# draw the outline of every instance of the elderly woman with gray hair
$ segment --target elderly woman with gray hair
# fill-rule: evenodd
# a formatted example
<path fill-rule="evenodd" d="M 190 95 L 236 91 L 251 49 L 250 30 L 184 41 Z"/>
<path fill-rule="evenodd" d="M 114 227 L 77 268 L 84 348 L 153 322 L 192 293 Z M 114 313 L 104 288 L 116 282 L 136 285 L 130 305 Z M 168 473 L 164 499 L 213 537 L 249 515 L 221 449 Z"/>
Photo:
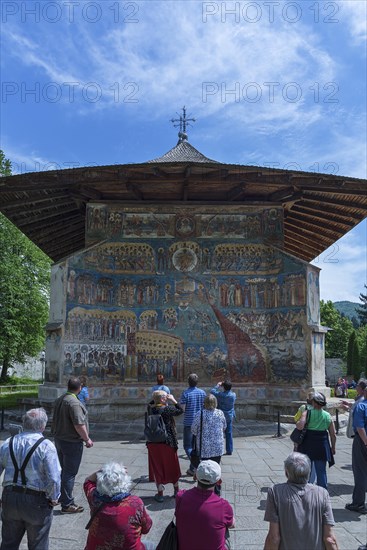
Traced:
<path fill-rule="evenodd" d="M 312 408 L 308 411 L 304 411 L 300 420 L 297 422 L 296 427 L 301 430 L 305 427 L 308 415 L 307 433 L 303 441 L 298 447 L 299 452 L 307 455 L 315 467 L 318 485 L 327 489 L 327 484 L 326 463 L 328 462 L 330 467 L 335 463 L 334 460 L 336 440 L 335 426 L 331 416 L 328 412 L 322 409 L 326 406 L 326 400 L 325 395 L 319 392 L 314 392 L 312 399 Z M 331 442 L 330 446 L 329 435 Z"/>
<path fill-rule="evenodd" d="M 89 531 L 85 550 L 154 550 L 156 545 L 149 541 L 141 542 L 141 535 L 150 532 L 152 521 L 146 510 L 142 501 L 139 497 L 131 494 L 131 478 L 127 474 L 126 469 L 123 465 L 116 462 L 109 462 L 99 470 L 88 477 L 84 483 L 84 490 L 91 509 L 91 518 L 89 524 Z"/>

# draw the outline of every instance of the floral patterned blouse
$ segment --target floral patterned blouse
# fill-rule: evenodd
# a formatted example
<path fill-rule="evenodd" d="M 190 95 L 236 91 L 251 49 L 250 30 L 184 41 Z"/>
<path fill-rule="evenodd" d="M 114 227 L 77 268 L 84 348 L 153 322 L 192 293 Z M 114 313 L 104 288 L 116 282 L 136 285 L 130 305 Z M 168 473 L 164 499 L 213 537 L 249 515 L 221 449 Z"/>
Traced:
<path fill-rule="evenodd" d="M 120 501 L 106 503 L 95 516 L 90 526 L 85 550 L 145 550 L 144 544 L 141 540 L 141 535 L 148 533 L 152 525 L 152 520 L 148 514 L 142 501 L 138 496 L 130 495 Z M 92 512 L 101 503 L 95 497 L 96 484 L 89 480 L 84 481 L 84 490 Z"/>
<path fill-rule="evenodd" d="M 168 405 L 160 407 L 154 406 L 150 407 L 150 414 L 161 414 L 166 427 L 167 435 L 167 444 L 173 448 L 177 450 L 178 446 L 177 434 L 175 422 L 174 417 L 183 414 L 183 410 L 181 406 L 177 403 L 176 405 Z"/>
<path fill-rule="evenodd" d="M 224 453 L 224 431 L 226 427 L 226 421 L 223 413 L 220 409 L 208 410 L 204 409 L 196 414 L 191 428 L 192 433 L 197 437 L 197 446 L 200 447 L 200 434 L 201 412 L 203 412 L 203 418 L 202 425 L 203 429 L 201 453 L 201 458 L 208 459 L 212 457 L 222 456 Z"/>

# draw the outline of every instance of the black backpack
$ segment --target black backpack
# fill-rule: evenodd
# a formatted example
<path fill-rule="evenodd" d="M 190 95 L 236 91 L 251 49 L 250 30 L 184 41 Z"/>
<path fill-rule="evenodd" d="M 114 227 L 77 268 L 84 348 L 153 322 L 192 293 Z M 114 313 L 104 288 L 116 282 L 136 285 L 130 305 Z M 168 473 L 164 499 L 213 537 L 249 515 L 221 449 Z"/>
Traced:
<path fill-rule="evenodd" d="M 167 433 L 166 426 L 162 417 L 160 413 L 155 414 L 151 414 L 151 409 L 148 405 L 148 412 L 145 413 L 145 425 L 144 434 L 147 442 L 152 443 L 166 443 L 167 439 Z"/>

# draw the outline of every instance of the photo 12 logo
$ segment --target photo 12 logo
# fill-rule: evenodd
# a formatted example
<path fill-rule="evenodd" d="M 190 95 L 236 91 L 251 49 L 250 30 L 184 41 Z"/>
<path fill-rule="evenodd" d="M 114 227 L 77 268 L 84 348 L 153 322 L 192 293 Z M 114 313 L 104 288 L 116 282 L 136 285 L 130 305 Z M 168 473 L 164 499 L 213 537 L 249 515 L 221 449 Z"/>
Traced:
<path fill-rule="evenodd" d="M 339 90 L 338 84 L 334 82 L 321 83 L 315 82 L 305 90 L 302 87 L 299 83 L 295 82 L 282 83 L 273 81 L 260 83 L 254 82 L 248 82 L 244 83 L 236 82 L 231 83 L 223 82 L 202 82 L 202 100 L 204 103 L 208 102 L 208 98 L 219 97 L 222 103 L 229 101 L 238 103 L 242 101 L 252 103 L 256 103 L 263 100 L 273 103 L 279 100 L 290 103 L 296 103 L 302 100 L 305 96 L 305 92 L 312 95 L 312 99 L 316 103 L 322 102 L 327 103 L 339 103 L 339 99 L 336 96 Z"/>
<path fill-rule="evenodd" d="M 69 23 L 73 23 L 81 21 L 87 23 L 97 23 L 103 19 L 107 19 L 115 23 L 139 23 L 139 17 L 138 19 L 139 6 L 137 2 L 124 2 L 118 1 L 112 2 L 104 1 L 98 2 L 92 1 L 88 2 L 84 1 L 32 1 L 29 0 L 25 1 L 5 1 L 1 2 L 1 19 L 2 23 L 10 22 L 15 20 L 23 23 L 31 22 L 36 23 L 44 22 L 53 24 L 62 21 Z"/>
<path fill-rule="evenodd" d="M 81 83 L 79 82 L 65 82 L 60 84 L 56 82 L 41 83 L 37 82 L 30 83 L 26 82 L 4 81 L 1 86 L 1 102 L 6 103 L 11 100 L 20 100 L 21 103 L 31 102 L 38 103 L 42 102 L 53 103 L 64 101 L 69 103 L 73 103 L 83 101 L 89 103 L 96 103 L 100 101 L 107 100 L 117 103 L 139 103 L 138 99 L 139 85 L 135 82 L 125 82 L 127 83 L 115 82 L 109 86 L 102 86 L 96 82 Z"/>
<path fill-rule="evenodd" d="M 267 1 L 261 2 L 249 1 L 251 2 L 202 2 L 202 21 L 205 23 L 215 20 L 224 23 L 253 23 L 264 22 L 273 23 L 279 20 L 292 24 L 299 22 L 302 18 L 311 17 L 314 23 L 338 23 L 339 19 L 336 17 L 341 6 L 336 2 L 287 2 Z"/>

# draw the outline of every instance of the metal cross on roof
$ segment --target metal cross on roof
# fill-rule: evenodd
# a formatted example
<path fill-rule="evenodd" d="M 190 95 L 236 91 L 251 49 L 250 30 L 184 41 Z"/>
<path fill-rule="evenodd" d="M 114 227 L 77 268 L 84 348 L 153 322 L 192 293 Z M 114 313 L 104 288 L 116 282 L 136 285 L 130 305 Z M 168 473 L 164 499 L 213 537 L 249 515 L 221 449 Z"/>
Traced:
<path fill-rule="evenodd" d="M 191 126 L 190 122 L 196 122 L 196 118 L 187 118 L 186 113 L 186 108 L 185 105 L 182 109 L 183 113 L 182 115 L 176 114 L 180 117 L 177 119 L 171 119 L 172 124 L 173 122 L 174 127 L 179 127 L 180 129 L 179 134 L 178 132 L 179 142 L 180 142 L 188 140 L 188 136 L 186 131 L 187 127 L 187 126 Z"/>

